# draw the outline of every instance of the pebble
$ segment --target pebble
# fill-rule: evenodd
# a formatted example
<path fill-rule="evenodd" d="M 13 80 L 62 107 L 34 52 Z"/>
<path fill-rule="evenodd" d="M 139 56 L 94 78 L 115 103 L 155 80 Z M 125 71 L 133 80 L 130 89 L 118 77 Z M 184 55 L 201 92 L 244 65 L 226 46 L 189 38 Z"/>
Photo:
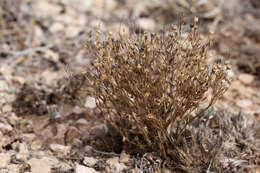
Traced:
<path fill-rule="evenodd" d="M 87 120 L 83 118 L 80 118 L 80 119 L 76 121 L 77 128 L 79 126 L 88 126 L 89 124 Z"/>
<path fill-rule="evenodd" d="M 83 163 L 90 167 L 93 167 L 98 161 L 98 160 L 92 157 L 84 157 L 84 159 Z"/>
<path fill-rule="evenodd" d="M 70 153 L 71 147 L 70 146 L 66 146 L 58 144 L 50 144 L 50 149 L 55 153 L 62 155 L 68 155 Z"/>
<path fill-rule="evenodd" d="M 68 131 L 65 133 L 67 133 L 66 138 L 67 139 L 65 139 L 67 143 L 71 143 L 75 140 L 73 139 L 80 139 L 81 136 L 79 130 L 77 128 L 73 127 L 69 127 Z"/>
<path fill-rule="evenodd" d="M 134 168 L 132 171 L 132 173 L 143 173 L 143 171 L 138 168 Z"/>
<path fill-rule="evenodd" d="M 73 26 L 68 26 L 65 31 L 66 36 L 69 38 L 73 38 L 77 36 L 78 36 L 82 29 L 81 27 Z"/>
<path fill-rule="evenodd" d="M 89 11 L 90 7 L 91 9 L 92 3 L 93 0 L 61 0 L 61 2 L 67 6 L 73 7 L 74 8 L 78 11 L 81 12 L 85 12 Z"/>
<path fill-rule="evenodd" d="M 99 173 L 99 172 L 92 168 L 86 167 L 82 165 L 77 165 L 75 169 L 75 173 Z"/>
<path fill-rule="evenodd" d="M 122 152 L 120 156 L 120 160 L 119 158 L 120 163 L 125 163 L 126 164 L 130 162 L 130 155 L 125 153 L 126 152 Z"/>
<path fill-rule="evenodd" d="M 49 3 L 48 1 L 42 0 L 38 0 L 36 1 L 32 1 L 34 2 L 33 7 L 34 7 L 33 9 L 35 16 L 39 17 L 40 18 L 45 18 L 49 17 L 56 16 L 62 11 L 62 7 L 58 5 L 57 5 L 54 3 Z"/>
<path fill-rule="evenodd" d="M 119 163 L 119 158 L 117 157 L 113 157 L 115 158 L 111 158 L 106 161 L 106 162 L 108 165 L 108 167 L 106 167 L 106 171 L 108 172 L 112 172 L 119 173 L 123 172 L 124 169 L 127 169 L 126 165 L 122 164 L 124 163 Z"/>
<path fill-rule="evenodd" d="M 0 92 L 3 91 L 7 91 L 9 87 L 8 88 L 8 84 L 4 81 L 0 80 Z"/>
<path fill-rule="evenodd" d="M 13 113 L 9 114 L 7 118 L 9 123 L 14 126 L 15 124 L 16 126 L 19 122 L 20 118 L 19 118 L 14 114 L 16 113 Z"/>
<path fill-rule="evenodd" d="M 16 159 L 21 161 L 26 162 L 29 155 L 29 151 L 26 144 L 24 143 L 19 143 L 18 148 L 19 148 L 19 152 L 20 153 L 16 154 Z"/>
<path fill-rule="evenodd" d="M 55 34 L 63 30 L 64 29 L 64 25 L 63 24 L 59 22 L 56 22 L 54 23 L 50 26 L 49 31 L 53 33 L 54 34 Z"/>
<path fill-rule="evenodd" d="M 12 111 L 12 106 L 7 104 L 8 105 L 4 105 L 2 109 L 3 113 L 10 112 Z"/>
<path fill-rule="evenodd" d="M 21 171 L 20 170 L 22 169 L 23 165 L 19 164 L 8 164 L 6 168 L 7 168 L 8 172 L 9 173 L 20 173 Z"/>
<path fill-rule="evenodd" d="M 0 123 L 0 129 L 3 133 L 7 133 L 13 130 L 12 126 L 8 124 Z"/>
<path fill-rule="evenodd" d="M 0 169 L 6 168 L 9 163 L 10 163 L 11 159 L 11 158 L 10 154 L 6 153 L 0 153 Z"/>
<path fill-rule="evenodd" d="M 84 106 L 87 108 L 88 108 L 92 109 L 96 107 L 96 105 L 95 98 L 91 97 L 88 97 L 85 102 Z"/>

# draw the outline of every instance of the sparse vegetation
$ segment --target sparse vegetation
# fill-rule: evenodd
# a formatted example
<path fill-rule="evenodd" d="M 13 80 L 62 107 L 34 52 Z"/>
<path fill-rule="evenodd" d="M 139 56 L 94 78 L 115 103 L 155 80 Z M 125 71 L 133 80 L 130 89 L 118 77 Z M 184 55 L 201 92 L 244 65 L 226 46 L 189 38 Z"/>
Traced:
<path fill-rule="evenodd" d="M 89 34 L 89 39 L 87 43 L 87 47 L 90 52 L 94 53 L 95 58 L 92 64 L 92 69 L 86 75 L 94 91 L 93 95 L 96 99 L 98 107 L 111 125 L 120 133 L 125 144 L 125 149 L 131 152 L 140 152 L 155 151 L 165 159 L 173 157 L 177 153 L 171 153 L 172 149 L 179 144 L 180 140 L 185 129 L 190 124 L 196 119 L 200 118 L 228 88 L 230 81 L 228 74 L 230 67 L 228 64 L 222 65 L 218 64 L 212 65 L 207 64 L 207 51 L 210 45 L 210 41 L 206 42 L 201 39 L 198 30 L 198 18 L 194 18 L 194 24 L 190 25 L 190 29 L 189 33 L 182 33 L 183 22 L 181 21 L 178 27 L 174 26 L 160 34 L 156 33 L 146 33 L 138 35 L 134 34 L 128 37 L 123 36 L 115 37 L 111 34 L 106 35 L 99 32 Z"/>

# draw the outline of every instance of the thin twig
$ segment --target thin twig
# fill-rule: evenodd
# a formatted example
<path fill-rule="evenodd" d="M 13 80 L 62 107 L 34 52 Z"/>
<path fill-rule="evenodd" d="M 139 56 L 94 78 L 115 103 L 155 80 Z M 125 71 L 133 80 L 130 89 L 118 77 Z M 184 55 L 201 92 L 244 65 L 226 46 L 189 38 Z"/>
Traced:
<path fill-rule="evenodd" d="M 13 55 L 9 57 L 4 63 L 9 63 L 15 59 L 21 56 L 27 55 L 38 51 L 45 51 L 45 50 L 50 48 L 54 45 L 52 44 L 50 44 L 45 46 L 39 47 L 30 48 L 20 51 L 10 53 Z"/>

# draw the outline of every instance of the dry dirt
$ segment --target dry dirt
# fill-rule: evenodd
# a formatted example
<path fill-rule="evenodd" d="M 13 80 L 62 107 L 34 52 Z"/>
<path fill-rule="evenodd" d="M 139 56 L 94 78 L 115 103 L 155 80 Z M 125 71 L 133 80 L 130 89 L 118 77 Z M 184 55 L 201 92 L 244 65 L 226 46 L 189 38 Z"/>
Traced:
<path fill-rule="evenodd" d="M 152 172 L 157 162 L 150 159 L 149 153 L 143 156 L 131 156 L 124 152 L 118 135 L 110 129 L 96 108 L 95 102 L 92 97 L 81 89 L 85 82 L 84 77 L 77 74 L 87 67 L 92 58 L 84 48 L 84 43 L 89 30 L 96 29 L 129 35 L 130 32 L 159 31 L 166 25 L 177 22 L 178 14 L 183 13 L 185 21 L 190 22 L 194 15 L 199 16 L 201 32 L 204 37 L 208 36 L 208 31 L 213 31 L 215 36 L 215 42 L 209 53 L 211 62 L 222 63 L 223 59 L 231 62 L 233 71 L 233 80 L 230 88 L 220 101 L 216 104 L 216 108 L 229 110 L 235 113 L 242 112 L 249 122 L 259 125 L 260 121 L 260 4 L 258 0 L 233 0 L 228 2 L 208 0 L 202 5 L 195 4 L 191 5 L 188 1 L 170 0 L 154 1 L 120 0 L 5 0 L 0 0 L 0 157 L 0 172 L 28 172 L 39 173 L 62 172 L 90 173 L 99 172 Z M 247 168 L 247 172 L 260 173 L 259 153 L 254 167 Z M 260 139 L 260 127 L 255 136 Z M 160 172 L 171 172 L 165 168 Z"/>

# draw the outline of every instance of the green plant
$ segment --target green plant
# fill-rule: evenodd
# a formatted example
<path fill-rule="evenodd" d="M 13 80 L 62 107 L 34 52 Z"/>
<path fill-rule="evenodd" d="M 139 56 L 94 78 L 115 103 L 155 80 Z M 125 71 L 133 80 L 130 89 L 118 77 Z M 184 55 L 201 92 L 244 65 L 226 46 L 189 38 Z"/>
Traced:
<path fill-rule="evenodd" d="M 168 30 L 164 30 L 162 34 L 145 32 L 139 35 L 133 34 L 128 37 L 124 36 L 115 37 L 111 33 L 107 34 L 102 34 L 98 31 L 94 34 L 90 33 L 86 46 L 88 50 L 94 54 L 95 58 L 92 64 L 90 72 L 86 74 L 97 102 L 97 106 L 105 116 L 108 121 L 121 135 L 125 144 L 126 148 L 137 151 L 158 151 L 162 157 L 167 158 L 170 153 L 171 148 L 177 145 L 185 128 L 196 119 L 202 116 L 228 88 L 230 81 L 228 78 L 228 71 L 230 68 L 228 64 L 222 65 L 218 64 L 212 65 L 207 64 L 207 51 L 210 45 L 210 41 L 206 42 L 201 40 L 198 31 L 198 18 L 194 18 L 194 24 L 190 25 L 190 29 L 189 33 L 182 33 L 183 22 L 180 22 L 179 27 L 173 26 Z"/>

